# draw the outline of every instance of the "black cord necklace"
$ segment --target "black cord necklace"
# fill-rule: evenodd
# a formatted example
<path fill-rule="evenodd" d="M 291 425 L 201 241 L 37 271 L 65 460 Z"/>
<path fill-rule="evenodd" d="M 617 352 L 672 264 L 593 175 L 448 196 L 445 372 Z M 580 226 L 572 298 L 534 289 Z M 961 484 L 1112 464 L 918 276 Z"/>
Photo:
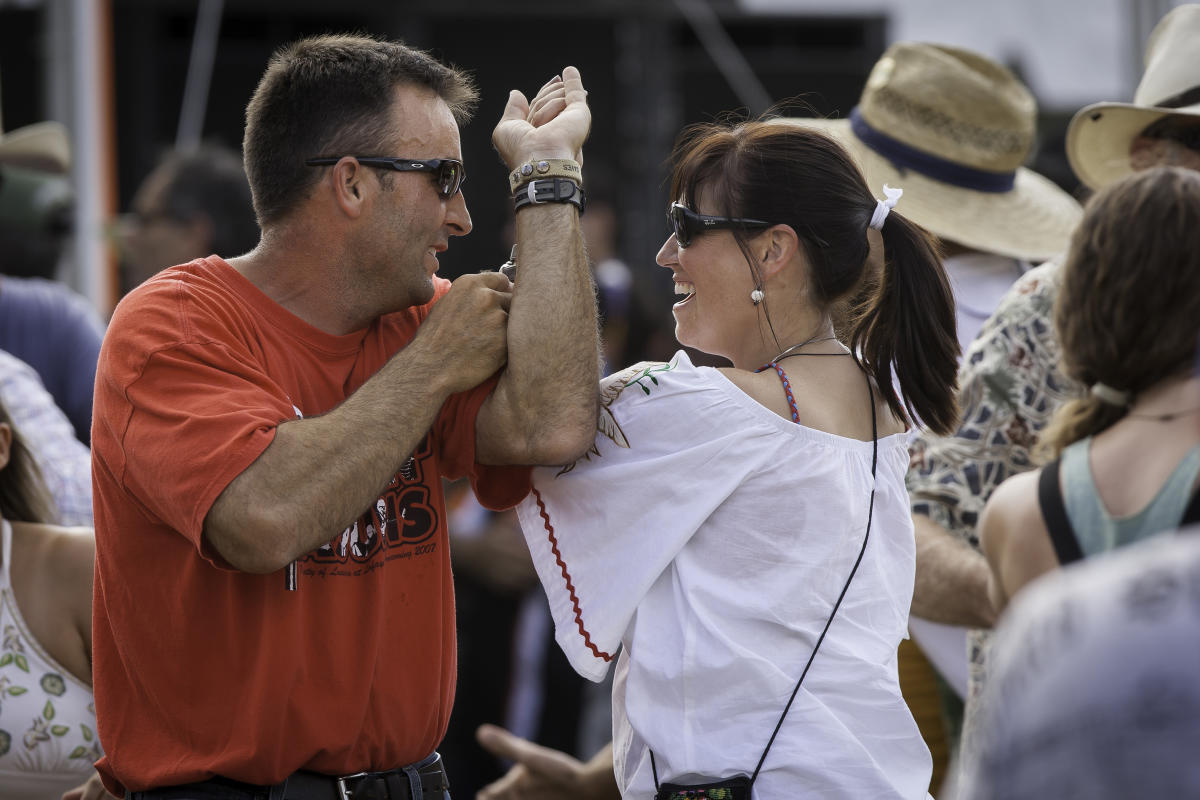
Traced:
<path fill-rule="evenodd" d="M 843 345 L 844 352 L 832 353 L 795 353 L 793 352 L 808 345 L 821 342 L 836 340 L 836 336 L 815 337 L 786 348 L 769 361 L 768 364 L 776 363 L 783 358 L 789 357 L 794 355 L 813 356 L 843 356 L 849 354 L 850 350 Z"/>
<path fill-rule="evenodd" d="M 1200 406 L 1177 411 L 1158 414 L 1156 413 L 1147 413 L 1127 412 L 1126 417 L 1141 419 L 1156 422 L 1169 422 L 1179 418 L 1200 412 Z"/>

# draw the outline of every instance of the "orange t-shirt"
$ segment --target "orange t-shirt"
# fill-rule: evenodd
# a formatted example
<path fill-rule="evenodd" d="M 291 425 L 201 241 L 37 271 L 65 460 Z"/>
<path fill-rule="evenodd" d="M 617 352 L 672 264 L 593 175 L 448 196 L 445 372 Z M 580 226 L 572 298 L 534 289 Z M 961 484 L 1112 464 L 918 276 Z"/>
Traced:
<path fill-rule="evenodd" d="M 327 335 L 279 307 L 224 261 L 212 257 L 168 270 L 135 291 L 118 306 L 103 343 L 96 386 L 93 434 L 93 472 L 97 551 L 93 643 L 97 721 L 105 756 L 97 765 L 110 790 L 140 790 L 221 776 L 256 784 L 273 784 L 300 768 L 331 774 L 386 769 L 414 762 L 432 752 L 444 736 L 454 694 L 456 666 L 453 595 L 441 479 L 468 475 L 484 503 L 496 509 L 513 505 L 527 492 L 529 470 L 487 468 L 474 463 L 475 417 L 494 381 L 448 399 L 426 437 L 380 497 L 356 523 L 298 561 L 298 590 L 285 590 L 285 572 L 257 576 L 231 569 L 202 538 L 203 521 L 219 493 L 266 449 L 281 421 L 328 412 L 359 387 L 410 340 L 432 304 L 387 315 L 361 331 L 342 336 Z M 435 301 L 449 290 L 449 282 L 438 279 Z"/>

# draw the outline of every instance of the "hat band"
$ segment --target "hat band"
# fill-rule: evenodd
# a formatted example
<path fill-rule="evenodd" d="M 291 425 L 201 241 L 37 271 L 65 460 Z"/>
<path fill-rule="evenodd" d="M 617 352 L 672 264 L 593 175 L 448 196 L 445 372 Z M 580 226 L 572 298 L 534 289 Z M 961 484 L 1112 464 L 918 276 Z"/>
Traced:
<path fill-rule="evenodd" d="M 1196 86 L 1153 104 L 1158 107 L 1169 108 L 1180 108 L 1200 103 L 1200 86 Z"/>
<path fill-rule="evenodd" d="M 873 128 L 862 118 L 858 105 L 851 110 L 849 119 L 853 132 L 863 143 L 890 162 L 899 170 L 911 169 L 933 179 L 959 187 L 987 193 L 1005 193 L 1014 189 L 1016 171 L 1000 173 L 972 168 L 913 148 Z"/>

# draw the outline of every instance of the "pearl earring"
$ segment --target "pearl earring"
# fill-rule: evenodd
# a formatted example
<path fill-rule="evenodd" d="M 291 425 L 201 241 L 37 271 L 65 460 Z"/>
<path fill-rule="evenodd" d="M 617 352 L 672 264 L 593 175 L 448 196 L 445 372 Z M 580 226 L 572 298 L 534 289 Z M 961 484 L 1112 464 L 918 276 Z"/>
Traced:
<path fill-rule="evenodd" d="M 760 289 L 757 288 L 750 293 L 750 298 L 752 301 L 753 305 L 757 306 L 761 304 L 764 298 L 764 292 Z"/>

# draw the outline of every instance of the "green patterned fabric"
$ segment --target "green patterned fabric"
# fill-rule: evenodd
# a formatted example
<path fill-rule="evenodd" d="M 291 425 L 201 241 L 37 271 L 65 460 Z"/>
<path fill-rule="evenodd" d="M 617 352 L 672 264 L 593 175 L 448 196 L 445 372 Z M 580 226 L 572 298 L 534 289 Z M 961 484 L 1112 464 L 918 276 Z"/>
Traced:
<path fill-rule="evenodd" d="M 913 513 L 925 515 L 959 538 L 979 550 L 977 524 L 984 505 L 996 487 L 1010 476 L 1036 468 L 1031 452 L 1037 438 L 1061 404 L 1083 392 L 1083 387 L 1062 373 L 1059 363 L 1060 351 L 1053 325 L 1053 312 L 1061 267 L 1055 262 L 1049 262 L 1025 273 L 1011 288 L 965 353 L 958 375 L 962 419 L 956 433 L 941 437 L 924 430 L 910 446 L 910 469 L 906 477 Z M 985 681 L 989 634 L 985 631 L 968 632 L 968 692 L 962 734 L 962 748 L 969 748 L 975 724 L 972 710 Z"/>
<path fill-rule="evenodd" d="M 1083 388 L 1063 374 L 1058 364 L 1060 352 L 1053 328 L 1053 309 L 1058 283 L 1059 266 L 1053 261 L 1030 271 L 1015 283 L 966 352 L 958 376 L 962 419 L 956 433 L 942 437 L 925 430 L 912 442 L 910 469 L 906 480 L 914 513 L 925 515 L 977 549 L 979 545 L 976 527 L 984 505 L 996 487 L 1010 476 L 1035 468 L 1030 451 L 1058 406 L 1081 392 Z"/>

